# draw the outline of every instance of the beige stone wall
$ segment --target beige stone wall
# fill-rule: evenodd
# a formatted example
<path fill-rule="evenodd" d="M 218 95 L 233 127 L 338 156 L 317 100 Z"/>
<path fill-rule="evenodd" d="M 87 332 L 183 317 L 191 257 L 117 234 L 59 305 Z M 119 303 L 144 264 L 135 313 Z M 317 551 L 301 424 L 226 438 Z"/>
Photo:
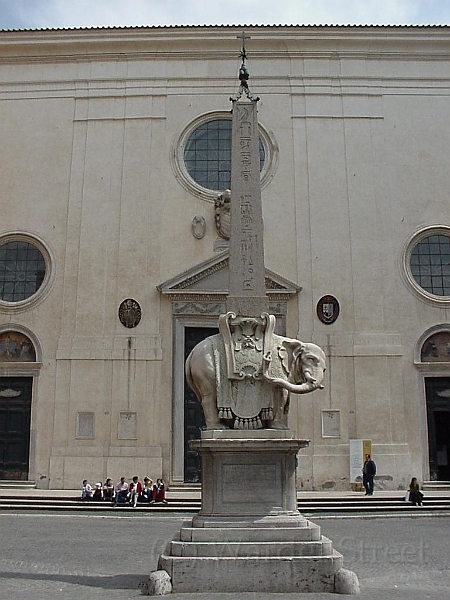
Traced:
<path fill-rule="evenodd" d="M 48 294 L 37 304 L 21 310 L 0 306 L 0 327 L 26 327 L 37 339 L 43 355 L 33 394 L 30 478 L 52 488 L 76 488 L 85 476 L 92 481 L 136 474 L 173 479 L 173 320 L 170 300 L 159 292 L 156 286 L 212 257 L 215 238 L 211 198 L 189 192 L 172 166 L 179 136 L 190 122 L 209 111 L 230 111 L 229 95 L 236 91 L 239 61 L 236 37 L 240 28 L 213 28 L 0 32 L 1 235 L 17 231 L 39 236 L 53 255 L 54 280 Z M 450 320 L 449 304 L 426 302 L 411 291 L 402 275 L 404 247 L 416 230 L 429 225 L 448 224 L 449 155 L 448 90 L 450 39 L 449 28 L 260 28 L 250 30 L 249 59 L 252 90 L 260 96 L 259 119 L 278 147 L 278 164 L 271 181 L 262 190 L 266 267 L 301 286 L 303 290 L 288 304 L 287 335 L 322 345 L 329 359 L 325 390 L 291 400 L 290 424 L 295 434 L 312 440 L 299 459 L 299 484 L 303 489 L 348 488 L 348 439 L 371 438 L 382 486 L 398 489 L 414 474 L 422 480 L 429 476 L 423 376 L 413 364 L 414 347 L 425 330 Z M 324 325 L 316 318 L 316 303 L 323 294 L 334 294 L 342 309 L 336 324 Z M 134 298 L 142 307 L 142 322 L 134 329 L 123 328 L 116 314 L 123 299 Z M 340 410 L 340 438 L 322 437 L 322 410 Z M 75 435 L 79 412 L 94 413 L 94 436 L 87 440 Z M 205 216 L 206 236 L 195 240 L 190 225 L 195 215 Z M 136 419 L 134 436 L 118 436 L 125 413 Z"/>

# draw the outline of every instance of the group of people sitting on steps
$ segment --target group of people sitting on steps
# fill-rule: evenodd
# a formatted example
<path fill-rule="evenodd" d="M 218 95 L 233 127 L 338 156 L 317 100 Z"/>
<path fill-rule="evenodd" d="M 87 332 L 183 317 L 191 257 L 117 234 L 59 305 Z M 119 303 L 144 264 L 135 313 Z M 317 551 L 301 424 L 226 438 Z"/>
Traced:
<path fill-rule="evenodd" d="M 94 489 L 89 483 L 87 479 L 83 480 L 82 489 L 81 500 L 86 501 L 109 501 L 115 506 L 129 504 L 136 508 L 138 502 L 141 503 L 154 504 L 158 503 L 167 504 L 165 493 L 165 486 L 162 479 L 158 479 L 153 484 L 153 480 L 146 476 L 141 484 L 141 482 L 136 474 L 129 483 L 125 477 L 121 477 L 119 481 L 115 486 L 111 478 L 107 478 L 104 484 L 100 483 L 95 483 Z"/>

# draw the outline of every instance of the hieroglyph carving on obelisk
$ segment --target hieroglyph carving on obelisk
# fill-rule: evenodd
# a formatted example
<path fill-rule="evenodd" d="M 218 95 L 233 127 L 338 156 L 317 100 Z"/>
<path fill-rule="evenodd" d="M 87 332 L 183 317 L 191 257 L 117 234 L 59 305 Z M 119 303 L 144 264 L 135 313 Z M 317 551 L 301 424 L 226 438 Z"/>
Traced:
<path fill-rule="evenodd" d="M 248 86 L 249 73 L 245 63 L 246 58 L 245 43 L 246 36 L 242 33 L 243 49 L 241 53 L 242 63 L 239 70 L 240 86 L 239 93 L 233 97 L 232 126 L 229 277 L 229 289 L 226 306 L 228 312 L 219 318 L 219 335 L 209 337 L 194 348 L 186 363 L 187 381 L 203 404 L 207 429 L 258 429 L 263 428 L 288 429 L 287 419 L 290 393 L 307 393 L 321 386 L 325 364 L 325 357 L 321 349 L 314 345 L 275 335 L 275 316 L 269 314 L 265 283 L 263 228 L 260 176 L 259 134 L 257 112 L 258 99 L 252 95 Z"/>

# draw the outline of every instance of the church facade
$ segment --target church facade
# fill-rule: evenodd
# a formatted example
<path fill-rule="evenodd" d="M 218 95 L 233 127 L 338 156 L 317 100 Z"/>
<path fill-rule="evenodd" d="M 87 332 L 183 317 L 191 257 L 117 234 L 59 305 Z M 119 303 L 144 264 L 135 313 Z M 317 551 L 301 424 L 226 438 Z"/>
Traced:
<path fill-rule="evenodd" d="M 0 479 L 33 480 L 41 488 L 76 489 L 84 478 L 93 481 L 138 476 L 163 477 L 170 486 L 191 486 L 202 478 L 198 455 L 188 446 L 204 426 L 202 408 L 184 380 L 184 361 L 193 345 L 215 332 L 227 298 L 229 225 L 226 192 L 230 185 L 231 97 L 238 89 L 242 26 L 206 26 L 17 31 L 0 31 L 1 218 L 0 223 Z M 297 486 L 302 490 L 349 489 L 352 483 L 352 443 L 369 440 L 380 489 L 404 489 L 410 479 L 446 481 L 450 479 L 450 125 L 450 27 L 382 27 L 246 26 L 250 89 L 259 97 L 260 159 L 267 292 L 279 333 L 321 346 L 328 358 L 323 390 L 290 398 L 289 428 L 294 436 L 311 440 L 298 456 Z"/>

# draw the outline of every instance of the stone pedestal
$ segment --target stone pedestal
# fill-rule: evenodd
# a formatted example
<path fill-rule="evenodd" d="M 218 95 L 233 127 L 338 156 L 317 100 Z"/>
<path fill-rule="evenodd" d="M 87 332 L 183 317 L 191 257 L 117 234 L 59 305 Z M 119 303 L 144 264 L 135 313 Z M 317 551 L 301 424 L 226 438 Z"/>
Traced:
<path fill-rule="evenodd" d="M 285 437 L 290 432 L 271 430 L 243 431 L 204 431 L 201 439 L 190 443 L 200 452 L 202 460 L 202 508 L 198 515 L 183 525 L 178 536 L 170 542 L 159 560 L 158 569 L 167 571 L 171 578 L 174 592 L 335 592 L 335 574 L 342 569 L 342 556 L 333 549 L 331 541 L 321 535 L 320 527 L 310 522 L 298 512 L 295 481 L 297 452 L 308 445 L 308 441 Z"/>
<path fill-rule="evenodd" d="M 297 455 L 299 449 L 309 445 L 309 441 L 286 438 L 288 432 L 273 430 L 221 430 L 203 432 L 201 440 L 196 440 L 191 443 L 192 448 L 200 452 L 202 463 L 202 507 L 197 520 L 207 520 L 211 518 L 244 516 L 259 517 L 279 515 L 285 517 L 292 514 L 298 517 L 295 479 L 296 475 Z"/>

